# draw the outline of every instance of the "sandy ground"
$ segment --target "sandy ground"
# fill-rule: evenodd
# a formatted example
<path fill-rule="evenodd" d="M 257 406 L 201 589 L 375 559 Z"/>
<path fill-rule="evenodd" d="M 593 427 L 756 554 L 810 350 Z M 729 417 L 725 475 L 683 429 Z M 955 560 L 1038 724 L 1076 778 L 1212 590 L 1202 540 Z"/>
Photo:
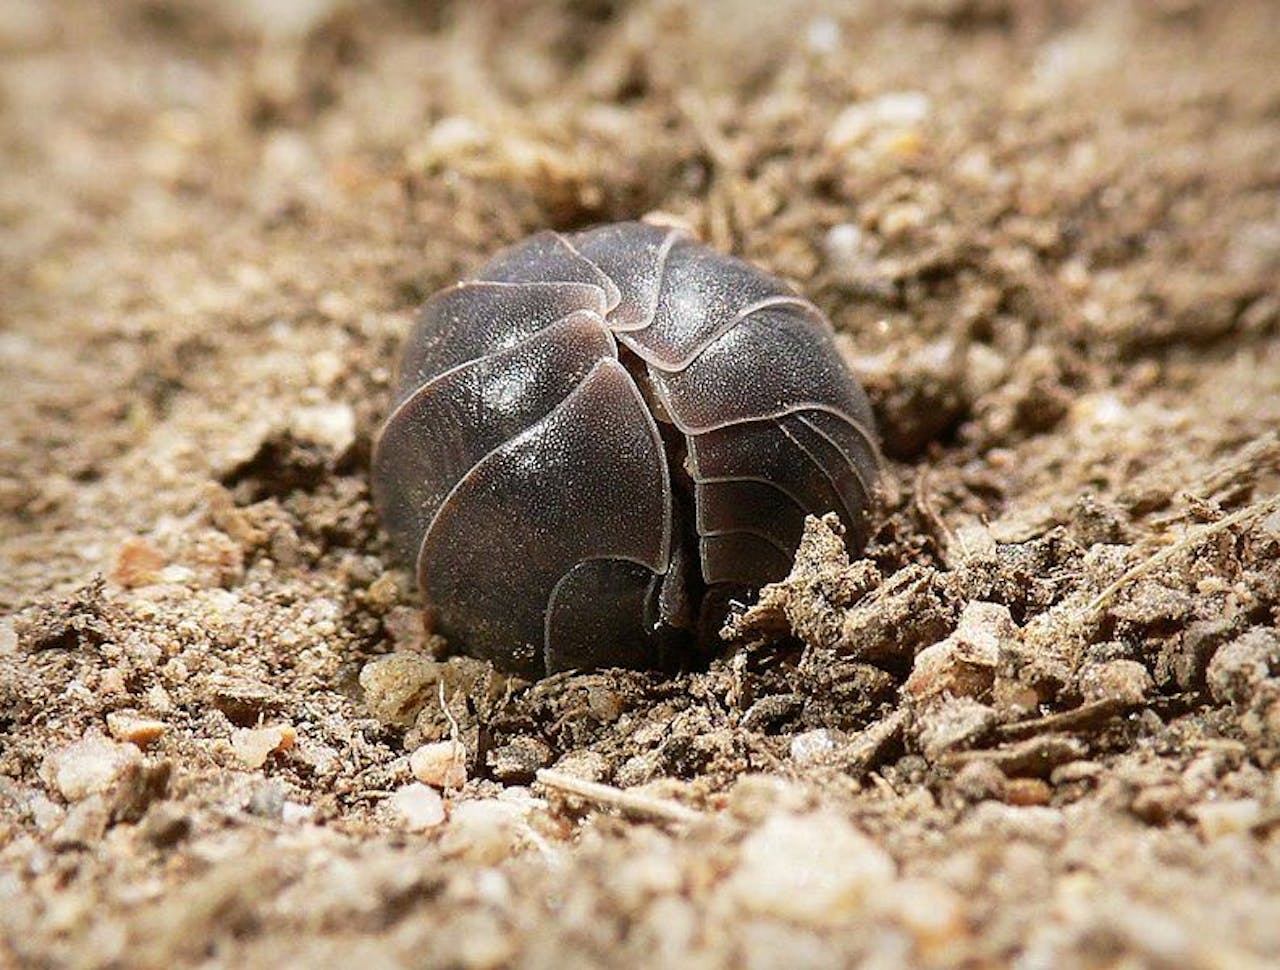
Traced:
<path fill-rule="evenodd" d="M 1280 6 L 1268 0 L 922 0 L 829 4 L 669 0 L 412 4 L 2 0 L 0 21 L 0 966 L 63 967 L 841 967 L 1266 967 L 1280 962 L 1280 74 Z M 525 684 L 440 653 L 422 634 L 408 577 L 392 563 L 368 502 L 367 462 L 398 346 L 416 303 L 525 234 L 655 213 L 685 220 L 704 240 L 793 280 L 829 314 L 874 403 L 894 481 L 866 558 L 849 562 L 830 527 L 814 522 L 791 577 L 735 622 L 722 659 L 678 678 L 602 671 Z"/>

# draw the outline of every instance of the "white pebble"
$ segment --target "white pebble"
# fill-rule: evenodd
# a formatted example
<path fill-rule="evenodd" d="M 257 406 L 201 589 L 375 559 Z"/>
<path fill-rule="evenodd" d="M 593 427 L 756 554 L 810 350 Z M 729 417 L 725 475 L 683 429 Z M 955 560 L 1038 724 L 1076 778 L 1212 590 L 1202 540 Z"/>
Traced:
<path fill-rule="evenodd" d="M 293 431 L 299 438 L 325 446 L 336 454 L 343 454 L 354 442 L 356 430 L 356 416 L 351 406 L 343 402 L 330 402 L 296 408 L 293 414 L 291 425 Z"/>
<path fill-rule="evenodd" d="M 315 813 L 315 807 L 311 805 L 285 800 L 281 808 L 281 821 L 287 825 L 298 825 L 310 821 Z"/>
<path fill-rule="evenodd" d="M 887 853 L 853 827 L 843 816 L 827 809 L 808 815 L 781 814 L 771 817 L 742 842 L 738 866 L 727 882 L 729 892 L 744 909 L 758 914 L 816 926 L 837 925 L 863 906 L 868 897 L 896 878 L 896 865 Z"/>
<path fill-rule="evenodd" d="M 906 91 L 887 93 L 873 99 L 848 106 L 836 117 L 828 131 L 826 140 L 829 146 L 837 151 L 846 149 L 864 142 L 877 133 L 915 128 L 927 119 L 930 111 L 930 102 L 928 96 L 919 92 Z"/>
<path fill-rule="evenodd" d="M 101 736 L 91 736 L 48 754 L 42 768 L 42 776 L 69 802 L 78 801 L 92 794 L 106 791 L 127 773 L 140 767 L 142 759 L 138 749 L 132 745 L 113 742 Z"/>
<path fill-rule="evenodd" d="M 831 731 L 825 728 L 820 728 L 795 735 L 792 739 L 789 750 L 792 761 L 802 766 L 818 763 L 826 759 L 836 749 L 836 740 Z"/>
<path fill-rule="evenodd" d="M 440 825 L 445 819 L 445 806 L 442 798 L 432 787 L 415 782 L 398 789 L 388 800 L 388 804 L 407 831 L 420 832 Z"/>
<path fill-rule="evenodd" d="M 278 725 L 269 727 L 236 729 L 232 734 L 231 741 L 232 750 L 239 761 L 248 768 L 255 769 L 262 767 L 272 753 L 292 748 L 297 738 L 295 728 L 289 725 Z"/>

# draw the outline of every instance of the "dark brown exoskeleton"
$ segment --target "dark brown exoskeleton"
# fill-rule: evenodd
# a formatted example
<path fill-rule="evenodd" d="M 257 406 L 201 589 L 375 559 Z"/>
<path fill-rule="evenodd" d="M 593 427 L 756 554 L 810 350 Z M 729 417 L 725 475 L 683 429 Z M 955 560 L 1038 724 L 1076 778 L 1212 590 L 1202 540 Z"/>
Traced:
<path fill-rule="evenodd" d="M 402 560 L 414 564 L 431 625 L 470 653 L 527 676 L 590 666 L 662 667 L 681 662 L 702 631 L 714 629 L 729 596 L 784 577 L 808 513 L 838 512 L 853 547 L 863 546 L 878 460 L 867 398 L 842 362 L 823 314 L 779 280 L 693 241 L 678 229 L 624 222 L 574 234 L 540 233 L 499 255 L 472 280 L 437 293 L 425 304 L 403 353 L 394 405 L 374 451 L 373 488 L 382 519 Z"/>

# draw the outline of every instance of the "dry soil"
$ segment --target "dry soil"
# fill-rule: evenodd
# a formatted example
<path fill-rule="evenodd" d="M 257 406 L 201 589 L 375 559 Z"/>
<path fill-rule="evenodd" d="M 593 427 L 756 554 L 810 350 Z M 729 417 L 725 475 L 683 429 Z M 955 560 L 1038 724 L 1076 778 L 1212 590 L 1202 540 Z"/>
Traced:
<path fill-rule="evenodd" d="M 39 967 L 994 967 L 1268 967 L 1280 961 L 1280 9 L 1272 0 L 921 0 L 847 3 L 696 0 L 440 3 L 2 0 L 0 21 L 0 965 Z M 813 521 L 792 575 L 732 622 L 723 657 L 681 677 L 599 671 L 522 684 L 455 657 L 423 634 L 408 577 L 392 563 L 370 507 L 366 466 L 398 346 L 416 303 L 525 234 L 659 213 L 795 282 L 827 312 L 874 401 L 891 479 L 866 556 L 850 562 L 830 524 Z"/>

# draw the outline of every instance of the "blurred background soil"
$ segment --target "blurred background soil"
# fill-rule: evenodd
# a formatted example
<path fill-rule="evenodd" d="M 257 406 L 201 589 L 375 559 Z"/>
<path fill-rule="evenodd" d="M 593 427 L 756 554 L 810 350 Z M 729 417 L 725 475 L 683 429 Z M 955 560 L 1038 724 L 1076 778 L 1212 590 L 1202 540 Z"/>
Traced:
<path fill-rule="evenodd" d="M 0 965 L 43 967 L 589 967 L 1270 967 L 1280 960 L 1280 9 L 1272 0 L 773 2 L 698 0 L 440 3 L 0 0 Z M 703 239 L 794 281 L 829 314 L 874 403 L 893 479 L 867 557 L 850 563 L 830 526 L 814 522 L 791 576 L 733 622 L 723 658 L 677 678 L 600 671 L 527 684 L 502 678 L 424 638 L 408 576 L 391 561 L 368 502 L 367 458 L 414 305 L 527 233 L 654 214 L 684 221 Z"/>

